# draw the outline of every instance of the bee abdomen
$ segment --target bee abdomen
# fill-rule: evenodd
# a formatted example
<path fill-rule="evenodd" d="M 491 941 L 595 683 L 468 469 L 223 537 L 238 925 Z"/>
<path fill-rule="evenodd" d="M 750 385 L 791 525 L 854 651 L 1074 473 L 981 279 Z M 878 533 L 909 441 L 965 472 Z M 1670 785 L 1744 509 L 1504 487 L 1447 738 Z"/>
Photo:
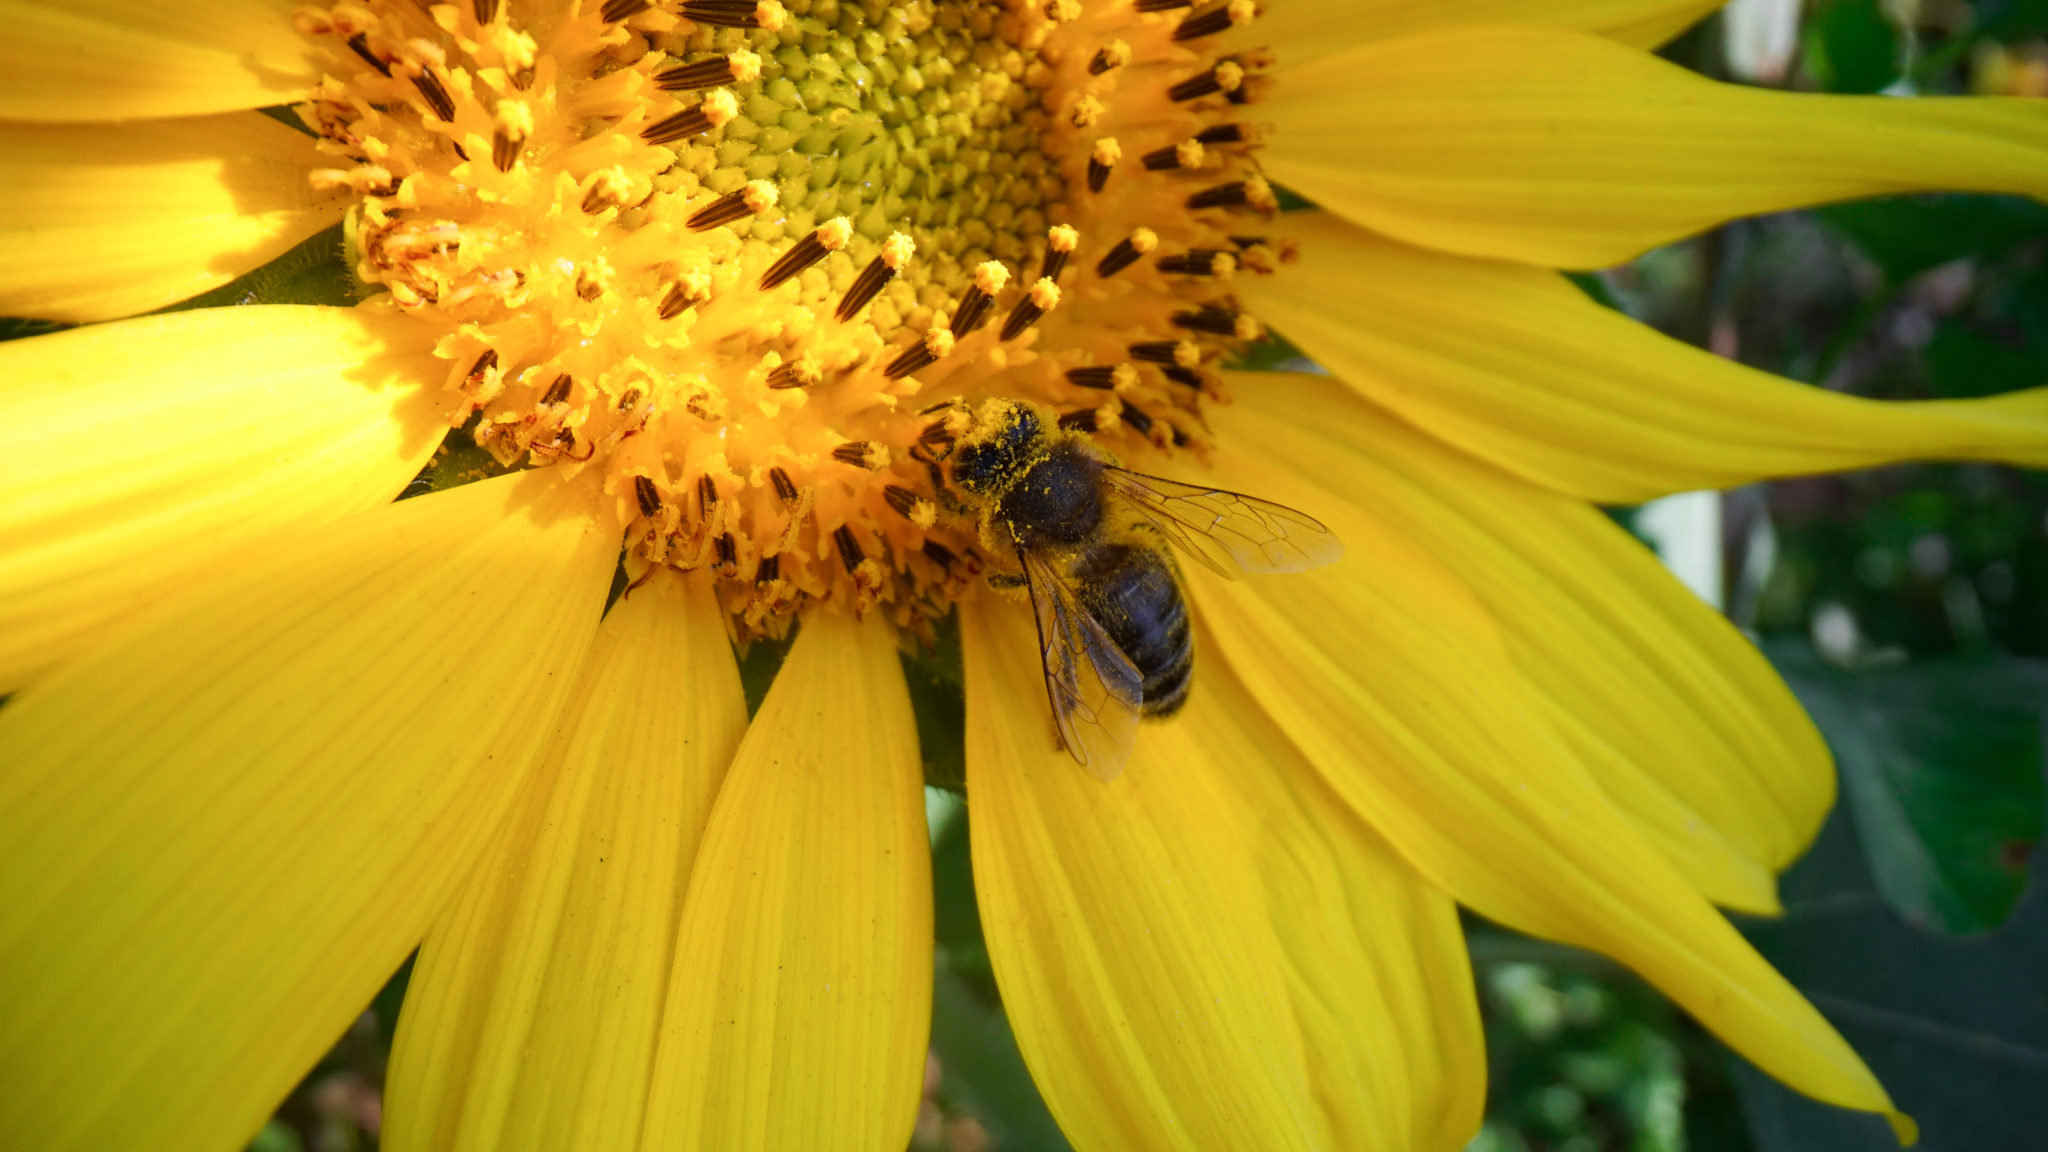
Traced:
<path fill-rule="evenodd" d="M 1184 703 L 1190 684 L 1193 658 L 1191 630 L 1186 605 L 1172 571 L 1160 555 L 1148 549 L 1121 544 L 1104 544 L 1087 551 L 1074 570 L 1089 610 L 1142 676 L 1142 715 L 1169 716 Z"/>

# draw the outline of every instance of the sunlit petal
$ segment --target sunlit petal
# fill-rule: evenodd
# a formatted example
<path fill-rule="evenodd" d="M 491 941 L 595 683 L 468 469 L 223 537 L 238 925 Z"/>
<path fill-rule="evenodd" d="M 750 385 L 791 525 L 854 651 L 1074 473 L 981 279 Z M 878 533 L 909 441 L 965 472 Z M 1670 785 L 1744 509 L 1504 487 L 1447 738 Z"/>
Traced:
<path fill-rule="evenodd" d="M 347 200 L 333 193 L 315 193 L 307 172 L 326 163 L 308 137 L 262 114 L 246 113 L 121 125 L 49 125 L 0 122 L 0 241 L 9 255 L 0 265 L 0 314 L 70 321 L 104 320 L 151 310 L 197 295 L 258 267 L 341 218 Z"/>
<path fill-rule="evenodd" d="M 1197 760 L 1212 764 L 1251 814 L 1251 862 L 1264 884 L 1270 914 L 1280 941 L 1314 1089 L 1329 1127 L 1330 1148 L 1392 1148 L 1457 1152 L 1477 1132 L 1486 1098 L 1486 1057 L 1462 928 L 1450 897 L 1422 879 L 1340 801 L 1253 699 L 1201 628 L 1196 634 L 1202 661 L 1186 710 L 1171 722 L 1148 728 L 1139 749 L 1177 774 Z"/>
<path fill-rule="evenodd" d="M 1448 25 L 1510 23 L 1580 29 L 1646 48 L 1661 44 L 1723 5 L 1727 0 L 1378 0 L 1342 2 L 1307 0 L 1276 0 L 1236 37 L 1246 46 L 1269 46 L 1290 68 L 1365 42 Z"/>
<path fill-rule="evenodd" d="M 498 479 L 380 509 L 279 542 L 272 557 L 14 698 L 0 717 L 0 973 L 11 999 L 1 1018 L 0 1146 L 25 1149 L 228 1148 L 245 1141 L 405 957 L 497 828 L 551 724 L 591 639 L 616 554 L 618 529 L 594 523 L 549 474 Z"/>
<path fill-rule="evenodd" d="M 1144 732 L 1131 763 L 1113 783 L 1103 785 L 1054 746 L 1029 610 L 1021 604 L 997 603 L 961 614 L 967 701 L 967 770 L 976 888 L 995 972 L 1022 1052 L 1063 1131 L 1083 1150 L 1254 1148 L 1278 1150 L 1328 1147 L 1314 1103 L 1301 1033 L 1292 1015 L 1286 969 L 1252 862 L 1248 827 L 1216 764 L 1196 749 L 1184 725 Z M 1266 771 L 1265 763 L 1232 765 L 1237 771 Z"/>
<path fill-rule="evenodd" d="M 708 588 L 663 575 L 619 602 L 605 620 L 533 787 L 471 884 L 428 936 L 409 984 L 386 1091 L 382 1147 L 395 1151 L 632 1148 L 637 1141 L 685 883 L 718 787 L 746 726 L 745 703 L 720 614 Z"/>
<path fill-rule="evenodd" d="M 862 622 L 820 611 L 809 617 L 737 754 L 705 832 L 685 901 L 643 1138 L 646 1152 L 705 1149 L 794 1151 L 828 1144 L 851 1152 L 899 1152 L 909 1139 L 920 1093 L 928 1036 L 933 947 L 930 866 L 915 725 L 891 630 L 880 618 Z"/>
<path fill-rule="evenodd" d="M 2048 105 L 2030 99 L 1854 97 L 1776 92 L 1717 83 L 1606 38 L 1555 28 L 1495 26 L 1438 30 L 1362 45 L 1280 73 L 1259 113 L 1276 126 L 1260 160 L 1269 176 L 1366 228 L 1446 251 L 1575 268 L 1603 267 L 1732 218 L 1855 197 L 1939 189 L 2048 195 Z"/>
<path fill-rule="evenodd" d="M 203 310 L 74 330 L 0 345 L 0 394 L 16 436 L 0 467 L 0 693 L 91 646 L 139 612 L 196 585 L 211 565 L 240 548 L 389 501 L 418 471 L 446 431 L 447 399 L 422 386 L 442 371 L 421 334 L 401 321 L 353 309 L 279 306 Z"/>
<path fill-rule="evenodd" d="M 1462 456 L 1360 400 L 1326 377 L 1246 375 L 1234 378 L 1240 400 L 1229 438 L 1249 453 L 1289 461 L 1335 491 L 1360 493 L 1463 579 L 1491 610 L 1511 657 L 1540 700 L 1551 724 L 1607 791 L 1703 892 L 1724 905 L 1765 913 L 1777 907 L 1772 873 L 1788 865 L 1813 837 L 1834 798 L 1834 773 L 1826 747 L 1782 681 L 1747 640 L 1664 571 L 1651 553 L 1605 516 L 1581 502 L 1543 491 Z"/>
<path fill-rule="evenodd" d="M 295 0 L 206 0 L 202 3 L 169 4 L 145 0 L 0 0 L 0 91 L 0 119 L 65 122 L 187 116 L 276 105 L 303 98 L 319 76 L 304 39 L 291 23 Z"/>
<path fill-rule="evenodd" d="M 1845 1107 L 1890 1113 L 1890 1102 L 1868 1070 L 1823 1017 L 1759 956 L 1609 800 L 1547 724 L 1513 663 L 1491 613 L 1457 576 L 1366 496 L 1335 495 L 1278 466 L 1235 453 L 1218 465 L 1233 482 L 1321 517 L 1345 540 L 1347 557 L 1336 567 L 1276 580 L 1227 582 L 1198 570 L 1187 572 L 1189 587 L 1234 671 L 1336 791 L 1417 869 L 1469 907 L 1524 931 L 1594 948 L 1636 969 L 1762 1068 L 1802 1091 Z"/>
<path fill-rule="evenodd" d="M 1737 485 L 1761 478 L 1842 470 L 1911 458 L 1985 459 L 2048 467 L 2048 388 L 1980 400 L 1900 403 L 1859 399 L 1784 380 L 1693 348 L 1599 305 L 1553 272 L 1521 265 L 1453 256 L 1386 240 L 1322 213 L 1294 213 L 1286 222 L 1301 241 L 1301 258 L 1280 276 L 1239 278 L 1239 291 L 1260 315 L 1359 393 L 1471 454 L 1558 490 L 1603 501 L 1635 503 L 1676 491 Z"/>

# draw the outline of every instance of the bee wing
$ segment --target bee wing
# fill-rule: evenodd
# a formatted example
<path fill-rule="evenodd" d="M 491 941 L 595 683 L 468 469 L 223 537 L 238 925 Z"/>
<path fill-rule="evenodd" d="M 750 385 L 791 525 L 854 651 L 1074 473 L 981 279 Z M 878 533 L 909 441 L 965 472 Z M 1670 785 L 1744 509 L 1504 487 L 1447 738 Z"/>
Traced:
<path fill-rule="evenodd" d="M 1109 782 L 1122 772 L 1134 743 L 1142 697 L 1142 677 L 1133 664 L 1082 605 L 1062 574 L 1044 559 L 1019 548 L 1036 624 L 1047 691 L 1059 737 L 1072 758 L 1098 780 Z"/>
<path fill-rule="evenodd" d="M 1239 493 L 1193 485 L 1110 466 L 1104 473 L 1113 490 L 1132 504 L 1177 547 L 1228 579 L 1238 572 L 1277 573 L 1304 571 L 1333 563 L 1343 555 L 1342 542 L 1319 521 L 1287 507 Z"/>

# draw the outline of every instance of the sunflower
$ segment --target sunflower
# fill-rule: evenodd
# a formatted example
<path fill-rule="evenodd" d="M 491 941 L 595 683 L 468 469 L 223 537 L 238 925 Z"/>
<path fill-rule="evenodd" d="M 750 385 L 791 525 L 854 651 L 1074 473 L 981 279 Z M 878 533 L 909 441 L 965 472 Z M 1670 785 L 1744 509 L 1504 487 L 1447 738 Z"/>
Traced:
<path fill-rule="evenodd" d="M 0 345 L 14 444 L 0 483 L 0 823 L 0 1143 L 12 1149 L 230 1148 L 246 1138 L 406 956 L 419 948 L 387 1090 L 387 1148 L 902 1148 L 917 1108 L 929 1018 L 932 908 L 917 732 L 897 653 L 958 613 L 974 867 L 996 975 L 1025 1058 L 1078 1148 L 1458 1148 L 1479 1125 L 1485 1060 L 1457 907 L 1624 962 L 1766 1071 L 1816 1098 L 1909 1123 L 1838 1034 L 1716 911 L 1775 911 L 1774 877 L 1813 837 L 1835 788 L 1821 739 L 1762 657 L 1594 506 L 1926 455 L 2048 464 L 2048 392 L 1886 406 L 1801 387 L 1688 348 L 1591 302 L 1554 270 L 1601 267 L 1739 215 L 1928 187 L 2048 193 L 2048 107 L 2003 99 L 1878 100 L 1765 93 L 1707 82 L 1647 52 L 1717 7 L 1713 0 L 912 0 L 346 0 L 10 1 L 0 42 L 0 313 L 93 324 Z M 1135 467 L 1269 498 L 1322 519 L 1348 551 L 1321 572 L 1238 582 L 1184 572 L 1199 671 L 1180 714 L 1142 729 L 1125 772 L 1103 784 L 1055 742 L 1030 608 L 981 579 L 1005 568 L 937 464 L 961 428 L 943 404 L 1024 400 Z M 340 222 L 362 299 L 355 307 L 247 306 L 137 316 L 226 283 Z M 395 501 L 455 427 L 493 458 L 492 476 Z M 788 658 L 750 723 L 729 643 L 794 633 Z M 1254 374 L 1221 367 L 1267 324 L 1332 373 Z M 1278 214 L 1282 185 L 1321 207 Z"/>

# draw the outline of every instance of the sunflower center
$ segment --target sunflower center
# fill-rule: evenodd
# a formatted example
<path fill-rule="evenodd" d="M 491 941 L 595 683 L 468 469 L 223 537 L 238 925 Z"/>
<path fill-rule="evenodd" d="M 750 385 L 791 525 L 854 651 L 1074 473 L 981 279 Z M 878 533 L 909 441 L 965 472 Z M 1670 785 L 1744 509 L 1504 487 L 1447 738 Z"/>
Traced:
<path fill-rule="evenodd" d="M 1258 331 L 1229 294 L 1233 275 L 1270 272 L 1278 257 L 1261 224 L 1276 202 L 1251 162 L 1259 130 L 1237 114 L 1263 81 L 1258 53 L 1216 57 L 1203 41 L 1253 18 L 1251 0 L 1190 9 L 1184 0 L 990 5 L 979 0 L 716 0 L 442 4 L 425 10 L 414 0 L 348 0 L 298 13 L 298 26 L 329 49 L 329 78 L 303 115 L 338 162 L 314 180 L 360 194 L 348 226 L 358 276 L 383 291 L 370 302 L 430 324 L 475 438 L 505 463 L 597 470 L 628 523 L 633 564 L 710 570 L 741 633 L 778 631 L 804 600 L 847 597 L 914 627 L 972 587 L 983 545 L 931 459 L 959 432 L 959 401 L 1002 396 L 1042 403 L 1123 454 L 1202 447 L 1201 400 L 1217 393 L 1216 361 Z"/>

